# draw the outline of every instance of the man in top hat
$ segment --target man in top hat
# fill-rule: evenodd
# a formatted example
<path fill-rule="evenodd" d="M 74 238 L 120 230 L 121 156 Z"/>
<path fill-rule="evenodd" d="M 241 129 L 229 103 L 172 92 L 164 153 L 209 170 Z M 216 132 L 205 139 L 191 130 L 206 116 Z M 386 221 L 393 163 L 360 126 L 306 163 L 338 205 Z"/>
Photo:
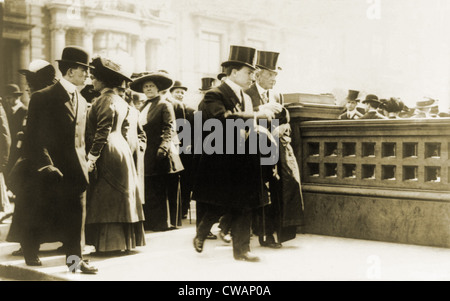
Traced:
<path fill-rule="evenodd" d="M 214 87 L 214 82 L 215 84 L 216 79 L 211 77 L 205 77 L 201 79 L 202 87 L 198 89 L 200 90 L 202 94 L 204 94 L 212 88 Z"/>
<path fill-rule="evenodd" d="M 276 165 L 263 166 L 264 178 L 266 186 L 270 192 L 270 204 L 255 211 L 254 218 L 254 232 L 259 238 L 260 246 L 274 248 L 282 248 L 282 242 L 295 238 L 297 227 L 303 223 L 303 202 L 301 193 L 300 176 L 297 163 L 290 141 L 291 128 L 289 122 L 289 112 L 282 106 L 283 102 L 282 94 L 273 92 L 277 77 L 282 68 L 278 64 L 279 52 L 259 51 L 256 64 L 259 69 L 256 74 L 256 82 L 244 92 L 251 96 L 254 111 L 272 110 L 276 112 L 275 117 L 279 122 L 279 126 L 273 130 L 273 134 L 278 136 L 280 157 Z"/>
<path fill-rule="evenodd" d="M 20 241 L 27 265 L 42 265 L 38 256 L 39 244 L 50 237 L 63 242 L 66 255 L 66 264 L 74 273 L 79 269 L 84 273 L 96 273 L 97 269 L 82 259 L 82 240 L 84 229 L 86 198 L 86 190 L 88 183 L 88 167 L 85 148 L 85 136 L 87 105 L 86 101 L 76 89 L 84 85 L 89 73 L 89 54 L 81 48 L 73 46 L 63 48 L 62 57 L 57 63 L 62 76 L 59 82 L 51 86 L 33 93 L 30 101 L 27 125 L 25 135 L 24 156 L 29 160 L 34 172 L 30 173 L 33 181 L 32 187 L 39 198 L 40 203 L 27 204 L 27 208 L 21 208 L 22 216 L 16 216 L 17 225 L 11 228 L 8 237 L 9 241 Z"/>
<path fill-rule="evenodd" d="M 27 107 L 22 103 L 20 99 L 23 94 L 18 85 L 14 84 L 8 84 L 5 89 L 5 93 L 3 103 L 4 107 L 7 117 L 10 131 L 11 139 L 11 144 L 9 161 L 5 171 L 6 179 L 13 166 L 17 160 L 19 156 L 19 149 L 18 144 L 19 138 L 19 134 L 23 129 L 24 124 L 25 124 L 28 111 Z"/>
<path fill-rule="evenodd" d="M 260 261 L 259 257 L 250 252 L 250 240 L 251 218 L 252 210 L 268 203 L 267 194 L 263 192 L 261 170 L 261 159 L 258 154 L 254 155 L 248 153 L 247 145 L 245 154 L 236 154 L 236 148 L 233 153 L 225 151 L 229 142 L 225 137 L 233 137 L 238 140 L 242 137 L 242 133 L 235 134 L 235 128 L 228 132 L 226 126 L 227 121 L 261 119 L 269 119 L 274 117 L 274 112 L 254 112 L 250 97 L 242 91 L 251 85 L 256 68 L 254 63 L 256 52 L 254 48 L 231 45 L 229 59 L 221 64 L 226 70 L 227 78 L 224 83 L 207 91 L 203 99 L 199 105 L 199 109 L 202 113 L 203 121 L 213 120 L 222 122 L 223 149 L 211 153 L 204 150 L 199 159 L 196 169 L 196 175 L 193 190 L 193 199 L 206 205 L 207 209 L 200 222 L 193 242 L 195 250 L 199 253 L 203 251 L 204 242 L 213 224 L 217 222 L 223 214 L 231 214 L 231 230 L 234 259 L 253 262 Z M 205 133 L 204 145 L 211 144 L 210 136 Z"/>
<path fill-rule="evenodd" d="M 359 97 L 359 91 L 353 90 L 349 90 L 348 95 L 346 98 L 347 103 L 346 104 L 346 109 L 342 114 L 338 116 L 338 119 L 348 120 L 351 119 L 358 119 L 362 117 L 365 113 L 365 109 L 358 107 L 359 100 L 358 95 Z"/>
<path fill-rule="evenodd" d="M 381 103 L 377 96 L 373 94 L 368 94 L 362 103 L 366 105 L 366 113 L 359 119 L 388 119 L 387 117 L 378 112 L 378 109 Z"/>

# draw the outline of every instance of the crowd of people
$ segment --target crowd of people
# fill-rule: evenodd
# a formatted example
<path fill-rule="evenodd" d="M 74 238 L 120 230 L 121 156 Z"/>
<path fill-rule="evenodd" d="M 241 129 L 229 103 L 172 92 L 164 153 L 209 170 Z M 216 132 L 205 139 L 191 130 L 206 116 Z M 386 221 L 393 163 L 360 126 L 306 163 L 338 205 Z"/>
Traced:
<path fill-rule="evenodd" d="M 342 120 L 369 119 L 391 119 L 424 118 L 431 118 L 450 117 L 450 112 L 440 112 L 438 100 L 430 97 L 425 97 L 421 100 L 417 101 L 414 108 L 409 108 L 399 97 L 391 97 L 387 99 L 379 99 L 377 95 L 373 94 L 368 94 L 362 101 L 359 97 L 361 91 L 353 90 L 349 90 L 344 111 L 337 118 Z"/>
<path fill-rule="evenodd" d="M 203 97 L 197 108 L 185 104 L 184 95 L 188 89 L 164 70 L 129 74 L 119 63 L 102 56 L 92 58 L 84 49 L 76 46 L 65 47 L 57 64 L 62 77 L 57 80 L 54 65 L 42 60 L 32 61 L 28 69 L 18 71 L 26 77 L 30 99 L 28 107 L 19 100 L 23 93 L 17 85 L 8 84 L 0 110 L 1 123 L 0 180 L 2 203 L 1 211 L 13 216 L 7 241 L 20 243 L 20 249 L 13 254 L 23 256 L 27 265 L 34 266 L 43 265 L 38 256 L 41 243 L 62 242 L 61 250 L 66 256 L 66 265 L 73 271 L 95 274 L 99 270 L 83 257 L 83 245 L 92 245 L 98 255 L 127 252 L 146 244 L 145 231 L 167 231 L 179 228 L 190 213 L 191 201 L 196 200 L 196 234 L 192 241 L 195 251 L 202 253 L 206 239 L 218 239 L 211 231 L 213 225 L 219 222 L 219 236 L 224 242 L 232 244 L 234 259 L 255 262 L 260 259 L 250 251 L 251 234 L 256 235 L 262 247 L 281 248 L 283 242 L 295 238 L 298 227 L 304 221 L 299 168 L 290 141 L 289 112 L 284 108 L 282 95 L 273 91 L 279 70 L 278 53 L 231 45 L 228 60 L 221 65 L 223 71 L 215 78 L 203 78 L 201 90 Z M 211 153 L 206 150 L 196 152 L 195 138 L 184 142 L 180 132 L 190 127 L 192 136 L 195 116 L 200 111 L 203 125 L 214 118 L 223 124 L 223 137 L 236 137 L 225 125 L 228 121 L 255 120 L 254 124 L 237 133 L 236 140 L 244 141 L 246 152 L 229 154 L 229 141 L 224 139 L 221 151 Z M 279 159 L 271 164 L 261 164 L 265 153 L 249 151 L 249 134 L 254 132 L 259 137 L 269 138 L 278 147 Z M 202 126 L 201 139 L 211 139 L 211 131 Z M 9 199 L 14 202 L 14 212 L 10 208 Z M 73 256 L 79 259 L 73 269 Z M 145 101 L 139 101 L 139 95 L 145 95 Z M 257 123 L 262 120 L 268 121 L 262 126 Z M 86 85 L 89 76 L 92 83 Z"/>

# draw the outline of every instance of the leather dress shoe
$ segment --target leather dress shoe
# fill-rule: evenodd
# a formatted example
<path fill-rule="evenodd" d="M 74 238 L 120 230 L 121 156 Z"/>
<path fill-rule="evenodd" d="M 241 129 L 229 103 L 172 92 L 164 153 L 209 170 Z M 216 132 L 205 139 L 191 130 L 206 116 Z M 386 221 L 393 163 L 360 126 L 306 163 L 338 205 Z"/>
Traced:
<path fill-rule="evenodd" d="M 273 236 L 268 236 L 265 241 L 264 239 L 261 235 L 259 238 L 259 242 L 262 247 L 266 247 L 271 248 L 278 249 L 282 247 L 282 244 L 277 242 L 275 242 L 275 240 Z"/>
<path fill-rule="evenodd" d="M 19 249 L 12 252 L 12 255 L 15 256 L 23 256 L 23 252 L 21 248 L 19 248 Z"/>
<path fill-rule="evenodd" d="M 231 241 L 231 236 L 228 234 L 226 234 L 222 231 L 220 231 L 219 234 L 219 236 L 222 240 L 223 241 L 226 243 L 230 243 Z"/>
<path fill-rule="evenodd" d="M 217 236 L 215 235 L 211 232 L 209 232 L 206 238 L 206 239 L 210 239 L 213 240 L 217 239 Z"/>
<path fill-rule="evenodd" d="M 42 266 L 42 263 L 37 255 L 32 255 L 34 256 L 26 257 L 25 260 L 26 265 L 31 266 Z"/>
<path fill-rule="evenodd" d="M 193 241 L 193 243 L 195 250 L 199 253 L 201 253 L 203 250 L 204 240 L 199 239 L 197 236 L 196 236 Z"/>
<path fill-rule="evenodd" d="M 260 258 L 259 257 L 255 255 L 250 252 L 248 252 L 246 253 L 234 256 L 235 260 L 238 260 L 252 262 L 259 262 L 260 260 Z"/>
<path fill-rule="evenodd" d="M 79 268 L 82 273 L 89 274 L 95 274 L 99 271 L 98 270 L 96 267 L 89 265 L 88 261 L 84 260 L 82 260 L 79 264 L 78 268 Z M 77 270 L 75 269 L 72 271 L 74 272 Z"/>

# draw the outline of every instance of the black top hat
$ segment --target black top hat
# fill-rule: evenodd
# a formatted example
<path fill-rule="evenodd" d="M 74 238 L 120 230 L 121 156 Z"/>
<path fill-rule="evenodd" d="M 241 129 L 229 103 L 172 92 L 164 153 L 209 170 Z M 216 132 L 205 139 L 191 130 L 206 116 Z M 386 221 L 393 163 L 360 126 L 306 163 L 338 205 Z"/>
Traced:
<path fill-rule="evenodd" d="M 348 95 L 346 98 L 348 101 L 355 101 L 359 102 L 359 101 L 358 97 L 360 92 L 355 90 L 349 90 Z"/>
<path fill-rule="evenodd" d="M 167 90 L 168 89 L 172 86 L 173 82 L 173 81 L 169 76 L 169 75 L 163 72 L 156 72 L 152 73 L 146 74 L 134 80 L 130 85 L 130 89 L 136 92 L 141 93 L 143 92 L 143 84 L 146 82 L 150 81 L 154 83 L 158 88 L 159 91 Z"/>
<path fill-rule="evenodd" d="M 380 103 L 380 102 L 377 96 L 373 94 L 368 94 L 363 102 L 364 103 L 368 102 L 375 103 L 379 105 Z"/>
<path fill-rule="evenodd" d="M 109 59 L 101 57 L 95 57 L 90 64 L 90 67 L 93 67 L 94 70 L 92 72 L 94 76 L 98 75 L 102 76 L 106 78 L 115 78 L 130 82 L 132 81 L 130 72 L 125 71 L 120 64 L 116 63 Z"/>
<path fill-rule="evenodd" d="M 63 49 L 61 60 L 56 60 L 56 61 L 61 62 L 66 62 L 73 63 L 84 66 L 88 67 L 92 67 L 93 66 L 89 66 L 89 55 L 85 50 L 80 47 L 76 46 L 68 46 Z"/>
<path fill-rule="evenodd" d="M 275 52 L 263 51 L 258 51 L 256 66 L 257 68 L 273 71 L 282 70 L 282 68 L 277 65 L 278 57 L 279 57 L 279 53 Z"/>
<path fill-rule="evenodd" d="M 5 96 L 21 96 L 23 93 L 20 89 L 18 85 L 14 84 L 8 84 L 5 88 Z"/>
<path fill-rule="evenodd" d="M 210 77 L 206 77 L 201 79 L 202 83 L 202 88 L 198 89 L 201 91 L 206 91 L 211 89 L 215 80 L 215 79 Z"/>
<path fill-rule="evenodd" d="M 175 89 L 182 89 L 186 91 L 188 90 L 188 88 L 182 85 L 183 84 L 179 81 L 175 81 L 173 85 L 170 89 L 169 91 L 171 92 Z"/>
<path fill-rule="evenodd" d="M 226 67 L 233 64 L 244 65 L 254 70 L 256 70 L 255 63 L 256 55 L 255 57 L 256 51 L 256 49 L 248 47 L 232 45 L 230 47 L 229 59 L 221 64 L 222 67 Z"/>

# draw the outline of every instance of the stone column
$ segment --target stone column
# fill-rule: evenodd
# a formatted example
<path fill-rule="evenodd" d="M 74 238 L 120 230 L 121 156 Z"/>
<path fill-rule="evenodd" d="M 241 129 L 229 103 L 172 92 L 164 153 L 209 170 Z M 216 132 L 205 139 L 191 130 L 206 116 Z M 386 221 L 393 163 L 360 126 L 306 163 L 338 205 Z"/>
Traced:
<path fill-rule="evenodd" d="M 28 69 L 30 63 L 31 57 L 31 51 L 30 46 L 31 48 L 30 40 L 28 39 L 23 39 L 21 40 L 20 41 L 20 46 L 19 65 L 19 69 Z M 27 84 L 25 76 L 20 76 L 19 85 L 22 91 L 25 91 L 27 88 Z M 24 104 L 28 105 L 29 101 L 29 97 L 28 93 L 24 93 L 21 99 Z"/>
<path fill-rule="evenodd" d="M 135 42 L 135 71 L 138 72 L 146 71 L 148 66 L 147 67 L 146 49 L 146 45 L 147 41 L 145 38 L 138 36 Z"/>
<path fill-rule="evenodd" d="M 51 29 L 52 42 L 51 59 L 51 63 L 54 64 L 55 60 L 59 60 L 61 58 L 62 52 L 65 46 L 65 41 L 66 29 L 68 28 L 61 26 L 63 25 L 59 25 L 52 28 Z"/>
<path fill-rule="evenodd" d="M 89 29 L 84 29 L 83 34 L 83 47 L 89 54 L 92 57 L 94 49 L 94 38 L 95 30 Z"/>

